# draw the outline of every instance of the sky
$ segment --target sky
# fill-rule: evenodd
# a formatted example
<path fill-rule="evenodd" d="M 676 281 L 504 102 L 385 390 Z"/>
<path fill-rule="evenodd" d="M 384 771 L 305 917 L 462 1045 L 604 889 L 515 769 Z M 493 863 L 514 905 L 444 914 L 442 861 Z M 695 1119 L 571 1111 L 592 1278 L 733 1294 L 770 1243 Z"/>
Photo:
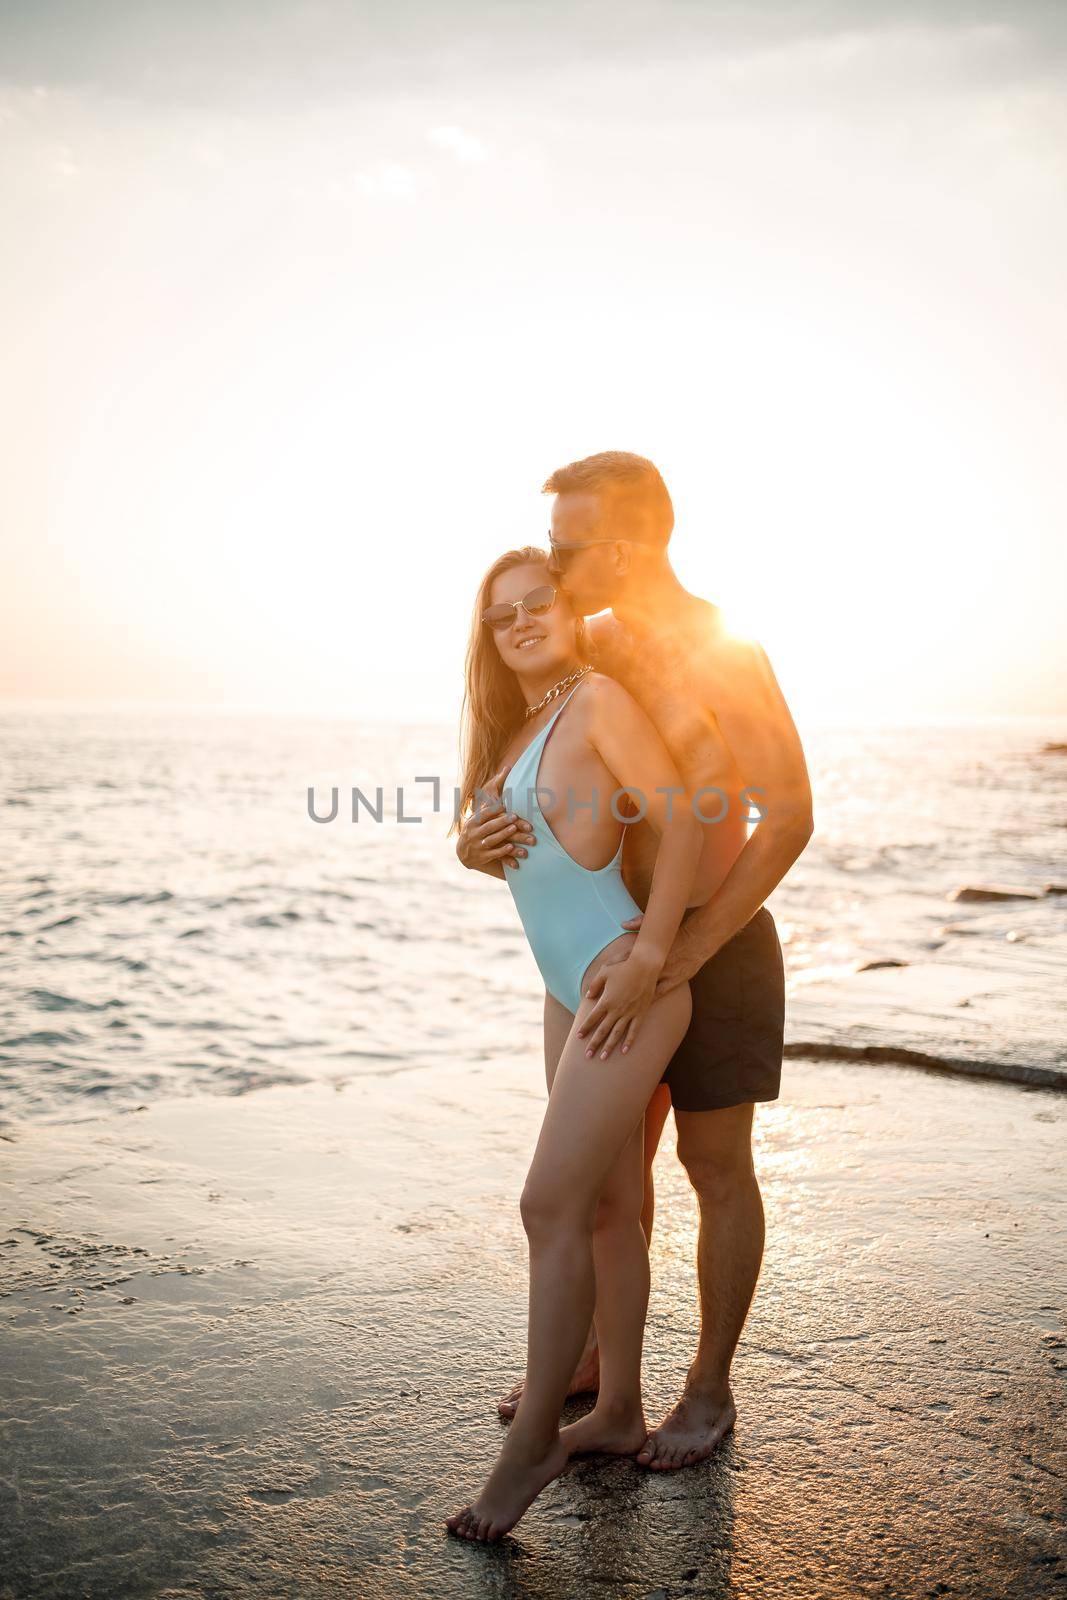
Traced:
<path fill-rule="evenodd" d="M 483 570 L 505 548 L 544 541 L 549 509 L 539 485 L 559 464 L 601 449 L 632 449 L 658 462 L 677 507 L 672 559 L 680 578 L 765 646 L 798 722 L 1067 713 L 1065 424 L 1067 420 L 1067 7 L 1030 3 L 651 3 L 233 0 L 3 0 L 0 11 L 0 696 L 17 699 L 145 701 L 447 721 L 457 715 L 472 602 Z"/>

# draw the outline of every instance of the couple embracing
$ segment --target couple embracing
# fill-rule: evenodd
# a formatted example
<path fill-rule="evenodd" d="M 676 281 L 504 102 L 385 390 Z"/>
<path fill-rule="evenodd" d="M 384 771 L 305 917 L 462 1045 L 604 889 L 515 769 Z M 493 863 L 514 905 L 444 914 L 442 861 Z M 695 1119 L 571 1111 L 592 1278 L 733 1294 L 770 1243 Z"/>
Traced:
<path fill-rule="evenodd" d="M 778 1097 L 782 1059 L 784 987 L 781 947 L 766 901 L 813 833 L 810 787 L 800 740 L 766 655 L 756 643 L 729 634 L 718 608 L 685 590 L 667 555 L 675 516 L 663 478 L 650 460 L 624 452 L 605 452 L 560 468 L 543 486 L 553 498 L 549 552 L 528 546 L 501 554 L 481 581 L 467 658 L 458 854 L 464 865 L 507 880 L 545 985 L 544 1044 L 549 1101 L 520 1202 L 531 1264 L 526 1377 L 498 1406 L 512 1425 L 478 1497 L 445 1522 L 452 1534 L 484 1543 L 502 1538 L 573 1455 L 597 1452 L 630 1455 L 645 1469 L 675 1470 L 706 1458 L 734 1425 L 730 1365 L 758 1280 L 764 1237 L 763 1209 L 750 1151 L 754 1103 Z M 648 1241 L 653 1223 L 652 1163 L 668 1111 L 674 1109 L 679 1158 L 699 1199 L 700 1338 L 680 1398 L 664 1420 L 649 1432 L 641 1403 L 641 1356 L 649 1286 Z M 594 1408 L 562 1430 L 559 1413 L 568 1394 L 596 1391 Z M 763 818 L 748 836 L 750 809 Z"/>

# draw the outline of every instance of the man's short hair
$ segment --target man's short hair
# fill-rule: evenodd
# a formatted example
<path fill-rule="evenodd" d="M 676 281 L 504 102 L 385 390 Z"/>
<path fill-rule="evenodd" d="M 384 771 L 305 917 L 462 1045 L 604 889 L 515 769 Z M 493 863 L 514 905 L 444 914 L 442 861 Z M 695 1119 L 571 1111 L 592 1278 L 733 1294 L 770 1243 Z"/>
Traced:
<path fill-rule="evenodd" d="M 605 451 L 573 462 L 554 471 L 544 484 L 542 492 L 547 494 L 592 493 L 603 497 L 614 522 L 635 540 L 667 546 L 674 524 L 673 506 L 663 478 L 654 464 L 646 458 L 626 451 Z"/>

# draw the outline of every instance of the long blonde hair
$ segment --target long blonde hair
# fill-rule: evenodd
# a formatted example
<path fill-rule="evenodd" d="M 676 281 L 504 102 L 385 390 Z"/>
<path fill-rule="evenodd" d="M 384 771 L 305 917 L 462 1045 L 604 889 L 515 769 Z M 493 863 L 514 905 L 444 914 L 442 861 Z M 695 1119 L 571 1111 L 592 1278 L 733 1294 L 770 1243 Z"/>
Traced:
<path fill-rule="evenodd" d="M 492 584 L 500 574 L 518 565 L 548 565 L 548 553 L 539 547 L 527 546 L 505 552 L 487 570 L 478 589 L 465 661 L 465 686 L 460 719 L 460 778 L 458 807 L 448 833 L 455 832 L 473 806 L 478 790 L 483 789 L 497 770 L 500 755 L 523 717 L 527 705 L 514 673 L 505 665 L 481 616 L 491 603 Z M 576 629 L 576 649 L 580 660 L 589 659 L 583 619 L 578 617 Z"/>

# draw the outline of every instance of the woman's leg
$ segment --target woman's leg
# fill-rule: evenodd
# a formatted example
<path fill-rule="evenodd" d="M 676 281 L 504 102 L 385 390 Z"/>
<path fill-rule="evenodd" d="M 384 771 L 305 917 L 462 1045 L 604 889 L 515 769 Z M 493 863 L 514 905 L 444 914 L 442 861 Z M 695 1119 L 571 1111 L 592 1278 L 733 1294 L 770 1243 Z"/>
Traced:
<path fill-rule="evenodd" d="M 600 1194 L 593 1237 L 596 1289 L 595 1326 L 599 1367 L 598 1399 L 593 1409 L 577 1423 L 561 1431 L 571 1454 L 582 1452 L 631 1453 L 643 1422 L 640 1376 L 642 1343 L 649 1293 L 649 1251 L 653 1214 L 651 1169 L 670 1103 L 669 1089 L 661 1082 L 656 1086 L 645 1109 L 642 1120 L 616 1162 Z M 599 956 L 583 979 L 583 989 L 601 961 Z"/>
<path fill-rule="evenodd" d="M 623 1150 L 641 1127 L 646 1104 L 687 1027 L 692 1006 L 687 984 L 654 1001 L 627 1056 L 587 1060 L 584 1043 L 572 1027 L 561 1057 L 520 1206 L 531 1250 L 527 1375 L 522 1402 L 489 1480 L 475 1503 L 447 1521 L 452 1532 L 478 1540 L 497 1539 L 514 1525 L 539 1491 L 564 1468 L 568 1452 L 558 1430 L 559 1413 L 586 1337 L 595 1297 L 592 1233 L 599 1195 Z M 592 1006 L 583 998 L 577 1017 L 582 1018 Z M 639 1384 L 640 1339 L 636 1341 Z"/>
<path fill-rule="evenodd" d="M 671 1102 L 669 1087 L 661 1082 L 654 1091 L 644 1112 L 643 1163 L 643 1192 L 641 1223 L 646 1242 L 650 1244 L 654 1213 L 653 1164 Z M 550 1091 L 562 1050 L 574 1020 L 573 1014 L 546 990 L 544 1009 L 544 1050 L 547 1085 Z M 568 1388 L 567 1397 L 599 1391 L 600 1383 L 599 1352 L 597 1338 L 599 1317 L 596 1312 Z M 524 1380 L 520 1380 L 498 1403 L 498 1413 L 509 1421 L 515 1414 L 524 1388 Z M 603 1233 L 598 1220 L 605 1210 L 603 1195 L 593 1242 L 598 1292 L 602 1277 L 599 1249 Z"/>
<path fill-rule="evenodd" d="M 561 1055 L 574 1021 L 574 1014 L 546 989 L 544 1004 L 543 1027 L 544 1057 L 547 1088 L 550 1093 Z M 599 1383 L 599 1368 L 595 1330 L 591 1321 L 583 1350 L 568 1387 L 568 1396 L 596 1391 Z M 499 1400 L 497 1408 L 500 1415 L 508 1421 L 515 1415 L 524 1387 L 524 1379 L 518 1381 L 507 1394 Z"/>
<path fill-rule="evenodd" d="M 596 1323 L 600 1377 L 597 1403 L 585 1417 L 560 1432 L 569 1452 L 634 1453 L 645 1441 L 640 1430 L 645 1426 L 641 1394 L 641 1353 L 649 1290 L 648 1246 L 642 1227 L 644 1128 L 642 1119 L 620 1154 L 600 1193 L 593 1234 L 596 1294 Z"/>
<path fill-rule="evenodd" d="M 669 1089 L 660 1083 L 650 1098 L 641 1123 L 601 1192 L 593 1238 L 596 1290 L 595 1326 L 587 1341 L 569 1393 L 592 1389 L 610 1402 L 606 1410 L 598 1403 L 596 1413 L 618 1417 L 617 1392 L 611 1374 L 605 1371 L 604 1348 L 612 1342 L 620 1308 L 628 1307 L 623 1325 L 638 1318 L 642 1336 L 648 1298 L 649 1251 L 655 1206 L 651 1169 L 670 1103 Z M 610 1450 L 617 1447 L 609 1440 L 629 1436 L 629 1427 L 620 1432 L 613 1424 L 602 1443 L 578 1443 L 579 1437 L 595 1438 L 591 1432 L 579 1435 L 564 1431 L 575 1449 Z M 640 1234 L 632 1226 L 635 1213 L 639 1224 Z"/>

